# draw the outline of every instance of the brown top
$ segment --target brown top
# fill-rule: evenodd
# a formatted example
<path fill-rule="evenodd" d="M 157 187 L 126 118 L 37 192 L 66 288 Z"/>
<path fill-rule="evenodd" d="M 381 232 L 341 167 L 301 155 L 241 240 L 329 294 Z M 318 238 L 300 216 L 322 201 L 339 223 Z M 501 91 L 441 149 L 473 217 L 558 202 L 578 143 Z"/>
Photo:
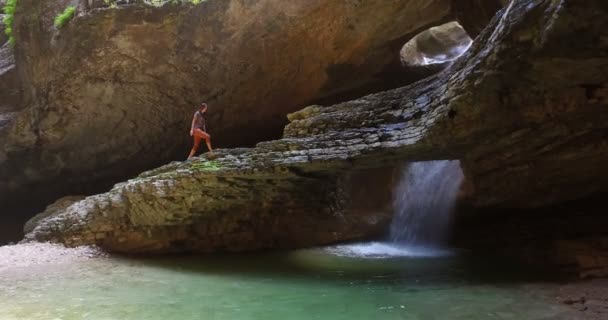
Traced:
<path fill-rule="evenodd" d="M 194 115 L 194 124 L 193 128 L 196 129 L 200 129 L 204 131 L 206 131 L 206 123 L 203 112 L 197 111 L 196 111 Z"/>

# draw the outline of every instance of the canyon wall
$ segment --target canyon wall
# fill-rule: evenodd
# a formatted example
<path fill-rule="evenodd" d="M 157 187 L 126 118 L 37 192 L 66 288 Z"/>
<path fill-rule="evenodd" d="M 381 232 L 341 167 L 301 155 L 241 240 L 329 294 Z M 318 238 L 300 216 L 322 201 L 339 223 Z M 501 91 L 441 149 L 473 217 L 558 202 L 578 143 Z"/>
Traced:
<path fill-rule="evenodd" d="M 16 68 L 24 100 L 4 125 L 0 133 L 0 203 L 22 202 L 32 194 L 49 199 L 72 193 L 90 193 L 143 171 L 186 156 L 190 145 L 189 125 L 195 106 L 205 100 L 210 106 L 208 124 L 215 144 L 224 147 L 251 146 L 260 141 L 279 138 L 288 114 L 316 101 L 332 101 L 349 96 L 397 87 L 438 71 L 426 70 L 411 73 L 401 68 L 398 53 L 403 44 L 424 29 L 455 19 L 452 0 L 419 1 L 223 0 L 209 0 L 196 5 L 186 2 L 155 7 L 139 1 L 113 1 L 20 0 L 15 14 Z M 74 18 L 61 28 L 53 26 L 53 18 L 70 4 L 79 8 Z"/>
<path fill-rule="evenodd" d="M 373 170 L 393 167 L 404 162 L 440 159 L 460 159 L 468 182 L 472 187 L 470 203 L 483 207 L 531 209 L 585 197 L 608 190 L 608 171 L 603 164 L 608 148 L 608 75 L 608 45 L 601 36 L 608 26 L 608 5 L 602 1 L 565 1 L 521 0 L 510 3 L 481 34 L 468 52 L 442 72 L 411 85 L 327 107 L 311 106 L 289 115 L 290 124 L 285 128 L 283 139 L 261 143 L 250 149 L 217 150 L 215 157 L 202 157 L 190 162 L 174 163 L 143 174 L 137 178 L 115 186 L 110 192 L 90 197 L 66 207 L 40 222 L 27 236 L 27 240 L 56 241 L 69 245 L 96 244 L 114 252 L 223 250 L 228 245 L 238 251 L 259 249 L 257 242 L 269 244 L 268 235 L 255 233 L 257 221 L 266 221 L 261 215 L 274 212 L 274 229 L 282 247 L 333 241 L 349 240 L 375 234 L 379 229 L 365 218 L 383 222 L 381 206 L 371 204 L 364 215 L 347 205 L 356 193 L 343 191 L 359 185 L 352 177 Z M 238 225 L 251 232 L 239 242 L 230 237 L 234 228 L 208 230 L 208 222 L 240 217 Z M 292 232 L 293 225 L 301 221 L 307 226 L 310 220 L 323 221 L 320 232 Z M 382 184 L 367 183 L 366 190 L 373 190 Z"/>

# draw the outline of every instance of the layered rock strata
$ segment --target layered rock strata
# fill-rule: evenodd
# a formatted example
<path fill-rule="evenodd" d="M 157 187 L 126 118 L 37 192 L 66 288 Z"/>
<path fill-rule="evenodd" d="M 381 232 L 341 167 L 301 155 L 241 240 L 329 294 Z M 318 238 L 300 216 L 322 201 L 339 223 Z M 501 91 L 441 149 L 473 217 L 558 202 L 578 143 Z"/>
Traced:
<path fill-rule="evenodd" d="M 119 252 L 246 251 L 275 248 L 296 248 L 381 235 L 391 218 L 390 198 L 393 175 L 392 170 L 372 170 L 347 174 L 331 172 L 301 173 L 297 169 L 277 166 L 264 168 L 258 164 L 273 160 L 272 155 L 250 155 L 246 150 L 223 151 L 220 159 L 212 161 L 196 160 L 185 164 L 172 164 L 115 187 L 110 193 L 90 197 L 58 211 L 54 205 L 46 211 L 35 229 L 27 235 L 28 240 L 57 240 L 69 246 L 77 246 L 86 243 L 97 243 L 107 250 Z M 375 190 L 369 191 L 368 186 L 375 186 Z"/>
<path fill-rule="evenodd" d="M 354 214 L 347 200 L 358 199 L 348 192 L 352 175 L 370 176 L 362 170 L 391 167 L 398 163 L 436 159 L 460 159 L 469 183 L 474 187 L 473 202 L 479 205 L 530 208 L 584 196 L 608 189 L 608 168 L 604 164 L 608 147 L 608 44 L 602 35 L 608 26 L 608 6 L 602 0 L 570 1 L 519 0 L 511 2 L 480 36 L 471 50 L 442 73 L 412 85 L 329 107 L 312 106 L 290 115 L 283 139 L 259 144 L 256 148 L 220 151 L 216 160 L 201 159 L 166 166 L 119 185 L 108 193 L 87 198 L 44 220 L 28 236 L 28 240 L 57 241 L 68 245 L 97 244 L 114 251 L 212 250 L 251 250 L 269 246 L 296 246 L 344 240 L 373 233 L 360 218 L 381 216 L 380 203 L 367 206 L 364 214 Z M 292 230 L 300 222 L 311 227 L 298 232 Z"/>

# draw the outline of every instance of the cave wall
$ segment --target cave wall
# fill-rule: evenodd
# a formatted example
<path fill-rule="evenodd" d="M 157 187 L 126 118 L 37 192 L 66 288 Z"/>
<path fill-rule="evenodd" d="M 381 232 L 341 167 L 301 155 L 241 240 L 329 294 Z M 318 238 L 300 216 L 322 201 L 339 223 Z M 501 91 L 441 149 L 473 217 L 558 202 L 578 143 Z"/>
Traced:
<path fill-rule="evenodd" d="M 218 150 L 215 157 L 204 156 L 189 162 L 176 162 L 142 174 L 137 178 L 115 186 L 110 192 L 86 198 L 42 221 L 27 235 L 27 240 L 62 242 L 67 245 L 98 244 L 115 251 L 149 251 L 174 249 L 172 240 L 202 236 L 175 232 L 174 228 L 190 230 L 196 224 L 191 218 L 209 216 L 212 222 L 218 209 L 245 219 L 237 225 L 251 231 L 258 217 L 247 212 L 274 212 L 277 219 L 294 208 L 293 221 L 323 221 L 324 235 L 334 234 L 333 241 L 352 240 L 378 231 L 363 222 L 355 229 L 341 229 L 350 226 L 341 217 L 364 221 L 371 214 L 356 215 L 343 204 L 353 200 L 343 196 L 345 177 L 366 170 L 391 167 L 404 162 L 440 159 L 460 159 L 476 205 L 510 210 L 558 204 L 607 190 L 605 169 L 599 166 L 606 148 L 608 121 L 608 100 L 604 96 L 608 62 L 602 33 L 608 26 L 608 6 L 600 0 L 583 3 L 574 1 L 565 6 L 541 0 L 522 0 L 511 3 L 477 39 L 471 49 L 442 72 L 414 84 L 326 107 L 310 106 L 289 115 L 290 124 L 285 128 L 283 139 L 259 143 L 255 148 Z M 214 243 L 214 250 L 223 250 L 222 243 L 233 243 L 231 223 L 214 233 L 214 239 L 184 247 L 182 241 L 176 250 L 195 250 L 207 243 Z M 521 166 L 522 163 L 544 163 L 561 157 L 566 166 Z M 238 250 L 259 249 L 256 242 L 245 237 Z M 290 188 L 280 188 L 281 198 L 307 201 L 273 201 L 277 186 L 283 186 L 286 180 Z M 309 243 L 325 244 L 328 239 L 310 231 Z M 282 241 L 304 245 L 301 239 L 286 237 Z M 247 194 L 233 181 L 247 181 Z M 266 235 L 254 233 L 254 238 L 266 244 Z M 247 207 L 246 211 L 235 210 L 232 205 Z M 525 174 L 514 174 L 513 168 L 521 170 Z M 282 228 L 272 231 L 283 236 Z M 270 204 L 260 211 L 260 203 Z M 131 245 L 121 247 L 122 239 Z M 581 188 L 582 181 L 592 188 Z"/>
<path fill-rule="evenodd" d="M 400 46 L 419 31 L 448 19 L 451 14 L 451 1 L 342 1 L 210 0 L 197 5 L 168 5 L 158 8 L 143 5 L 140 1 L 115 8 L 103 7 L 98 0 L 91 6 L 81 5 L 76 17 L 60 30 L 52 26 L 53 17 L 74 1 L 62 0 L 21 0 L 16 15 L 16 61 L 20 84 L 24 91 L 24 110 L 9 121 L 0 141 L 0 203 L 22 202 L 31 194 L 48 199 L 71 193 L 99 192 L 113 183 L 187 154 L 190 142 L 188 128 L 195 105 L 203 101 L 210 103 L 209 128 L 216 146 L 247 146 L 263 140 L 278 138 L 286 121 L 285 115 L 312 101 L 334 101 L 346 92 L 367 93 L 365 88 L 381 89 L 387 76 L 398 80 L 391 85 L 415 80 L 419 77 L 399 79 L 398 52 Z"/>

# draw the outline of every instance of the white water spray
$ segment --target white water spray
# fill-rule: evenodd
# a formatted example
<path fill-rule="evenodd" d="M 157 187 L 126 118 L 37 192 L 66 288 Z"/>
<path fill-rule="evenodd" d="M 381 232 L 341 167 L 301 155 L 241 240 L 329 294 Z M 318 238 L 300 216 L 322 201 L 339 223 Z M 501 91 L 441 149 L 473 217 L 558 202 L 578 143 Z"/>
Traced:
<path fill-rule="evenodd" d="M 393 242 L 401 245 L 412 246 L 435 247 L 442 245 L 447 235 L 450 222 L 450 217 L 455 204 L 457 195 L 464 177 L 460 167 L 459 161 L 432 161 L 410 163 L 404 167 L 403 172 L 394 194 L 394 216 L 390 231 L 390 237 Z"/>
<path fill-rule="evenodd" d="M 421 257 L 434 257 L 451 255 L 454 251 L 443 248 L 444 241 L 449 231 L 450 217 L 461 185 L 464 178 L 459 161 L 433 161 L 411 163 L 404 166 L 393 196 L 394 200 L 394 216 L 390 229 L 390 242 L 378 242 L 342 245 L 327 248 L 323 250 L 334 255 L 359 258 Z"/>

